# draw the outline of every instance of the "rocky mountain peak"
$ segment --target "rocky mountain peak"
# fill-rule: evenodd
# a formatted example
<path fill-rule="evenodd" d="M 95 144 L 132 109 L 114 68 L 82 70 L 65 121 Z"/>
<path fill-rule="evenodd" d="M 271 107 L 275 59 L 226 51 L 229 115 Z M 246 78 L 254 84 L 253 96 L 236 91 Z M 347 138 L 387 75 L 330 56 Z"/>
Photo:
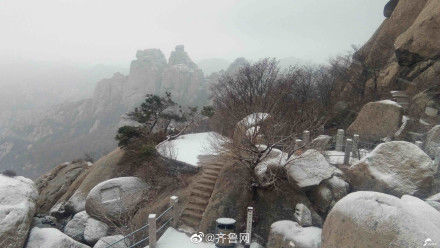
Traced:
<path fill-rule="evenodd" d="M 184 45 L 178 45 L 174 48 L 176 49 L 171 53 L 169 60 L 169 65 L 175 65 L 182 64 L 186 65 L 191 68 L 195 69 L 198 67 L 197 66 L 191 59 L 187 53 L 184 49 Z"/>

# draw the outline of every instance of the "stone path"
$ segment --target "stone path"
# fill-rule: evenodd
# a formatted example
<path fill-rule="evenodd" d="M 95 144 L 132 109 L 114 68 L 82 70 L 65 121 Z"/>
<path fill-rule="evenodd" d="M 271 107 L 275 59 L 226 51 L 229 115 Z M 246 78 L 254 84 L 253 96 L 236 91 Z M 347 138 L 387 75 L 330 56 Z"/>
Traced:
<path fill-rule="evenodd" d="M 218 178 L 223 167 L 223 162 L 222 164 L 217 156 L 200 156 L 200 163 L 202 166 L 202 173 L 200 177 L 191 185 L 191 189 L 190 198 L 189 202 L 185 208 L 181 217 L 183 224 L 196 230 L 198 229 L 204 213 L 206 208 L 208 204 Z"/>

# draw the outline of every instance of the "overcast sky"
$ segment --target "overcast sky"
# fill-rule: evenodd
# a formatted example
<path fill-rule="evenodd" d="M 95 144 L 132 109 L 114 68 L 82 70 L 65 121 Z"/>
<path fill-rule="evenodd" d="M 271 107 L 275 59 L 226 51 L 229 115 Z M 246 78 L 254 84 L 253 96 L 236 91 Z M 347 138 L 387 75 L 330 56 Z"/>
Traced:
<path fill-rule="evenodd" d="M 160 48 L 167 57 L 176 44 L 183 44 L 192 58 L 196 60 L 208 58 L 224 58 L 230 60 L 242 56 L 252 59 L 264 57 L 294 57 L 316 62 L 325 62 L 330 57 L 348 50 L 351 44 L 360 45 L 367 41 L 383 20 L 382 10 L 387 0 L 148 0 L 0 0 L 0 59 L 8 60 L 66 61 L 76 63 L 99 64 L 126 64 L 134 58 L 137 49 Z"/>

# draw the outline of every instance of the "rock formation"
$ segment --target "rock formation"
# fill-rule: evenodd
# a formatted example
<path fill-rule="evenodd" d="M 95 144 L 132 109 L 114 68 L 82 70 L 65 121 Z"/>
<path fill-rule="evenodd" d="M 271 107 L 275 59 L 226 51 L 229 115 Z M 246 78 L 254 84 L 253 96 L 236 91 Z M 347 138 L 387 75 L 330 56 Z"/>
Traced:
<path fill-rule="evenodd" d="M 399 197 L 405 194 L 419 196 L 428 196 L 431 192 L 432 185 L 435 173 L 437 172 L 438 166 L 434 164 L 430 157 L 414 144 L 402 141 L 395 141 L 380 144 L 369 154 L 356 164 L 352 165 L 347 172 L 350 179 L 350 184 L 357 190 L 368 190 L 381 192 L 391 194 Z"/>
<path fill-rule="evenodd" d="M 33 182 L 29 179 L 21 177 L 9 177 L 0 174 L 0 247 L 9 248 L 22 248 L 25 242 L 36 210 L 36 202 L 38 194 L 37 190 Z"/>
<path fill-rule="evenodd" d="M 324 224 L 322 234 L 322 248 L 347 248 L 352 247 L 363 248 L 372 247 L 383 248 L 387 247 L 398 248 L 405 248 L 422 247 L 428 239 L 431 241 L 429 246 L 424 247 L 437 247 L 440 243 L 440 213 L 435 209 L 420 199 L 406 195 L 399 199 L 393 196 L 381 193 L 360 191 L 348 195 L 338 202 L 330 212 Z"/>

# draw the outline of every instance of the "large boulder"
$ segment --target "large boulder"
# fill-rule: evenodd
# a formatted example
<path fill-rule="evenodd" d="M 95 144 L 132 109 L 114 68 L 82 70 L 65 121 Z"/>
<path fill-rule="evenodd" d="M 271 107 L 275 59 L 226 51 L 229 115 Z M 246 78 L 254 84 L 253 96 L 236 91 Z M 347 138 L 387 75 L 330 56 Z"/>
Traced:
<path fill-rule="evenodd" d="M 38 192 L 32 180 L 22 177 L 10 177 L 0 174 L 0 247 L 9 248 L 21 248 L 26 240 L 36 209 L 36 203 L 38 195 Z"/>
<path fill-rule="evenodd" d="M 297 223 L 292 221 L 286 220 L 282 220 L 272 224 L 267 245 L 267 248 L 321 248 L 321 235 L 322 229 L 315 227 L 302 227 Z"/>
<path fill-rule="evenodd" d="M 146 200 L 146 193 L 149 188 L 150 187 L 139 178 L 135 177 L 120 177 L 108 180 L 98 184 L 88 194 L 85 207 L 88 214 L 93 217 L 104 222 L 115 221 L 117 222 L 122 220 L 119 218 L 132 214 L 136 209 L 136 208 L 141 201 Z"/>
<path fill-rule="evenodd" d="M 428 132 L 425 145 L 425 150 L 427 153 L 429 155 L 434 158 L 435 156 L 440 155 L 440 125 L 438 125 L 434 127 Z"/>
<path fill-rule="evenodd" d="M 295 183 L 298 187 L 302 188 L 312 186 L 316 186 L 320 184 L 323 180 L 331 178 L 337 170 L 337 168 L 329 164 L 325 157 L 319 152 L 312 149 L 305 152 L 292 160 L 286 167 L 289 180 Z"/>
<path fill-rule="evenodd" d="M 374 141 L 378 141 L 386 137 L 392 137 L 399 129 L 401 125 L 403 112 L 403 108 L 395 102 L 388 100 L 382 100 L 384 101 L 372 102 L 368 103 L 362 108 L 354 122 L 351 124 L 347 130 L 348 134 L 352 135 L 356 134 L 360 135 L 361 139 L 365 140 Z"/>
<path fill-rule="evenodd" d="M 26 248 L 58 248 L 62 247 L 71 248 L 90 248 L 90 247 L 75 240 L 64 234 L 57 229 L 53 228 L 42 228 L 34 227 L 31 231 L 29 237 Z"/>
<path fill-rule="evenodd" d="M 338 202 L 329 213 L 324 224 L 322 234 L 322 248 L 350 248 L 354 247 L 359 248 L 407 248 L 422 247 L 428 240 L 432 246 L 426 247 L 440 247 L 440 213 L 420 199 L 406 195 L 400 199 L 394 196 L 376 192 L 370 192 L 360 191 L 348 195 Z"/>
<path fill-rule="evenodd" d="M 435 165 L 428 155 L 423 152 L 419 147 L 411 143 L 403 141 L 393 141 L 378 145 L 375 149 L 356 164 L 352 165 L 346 172 L 350 182 L 355 190 L 361 190 L 376 191 L 391 194 L 399 197 L 405 194 L 420 196 L 426 196 L 430 194 L 434 176 L 437 171 L 437 165 Z"/>

